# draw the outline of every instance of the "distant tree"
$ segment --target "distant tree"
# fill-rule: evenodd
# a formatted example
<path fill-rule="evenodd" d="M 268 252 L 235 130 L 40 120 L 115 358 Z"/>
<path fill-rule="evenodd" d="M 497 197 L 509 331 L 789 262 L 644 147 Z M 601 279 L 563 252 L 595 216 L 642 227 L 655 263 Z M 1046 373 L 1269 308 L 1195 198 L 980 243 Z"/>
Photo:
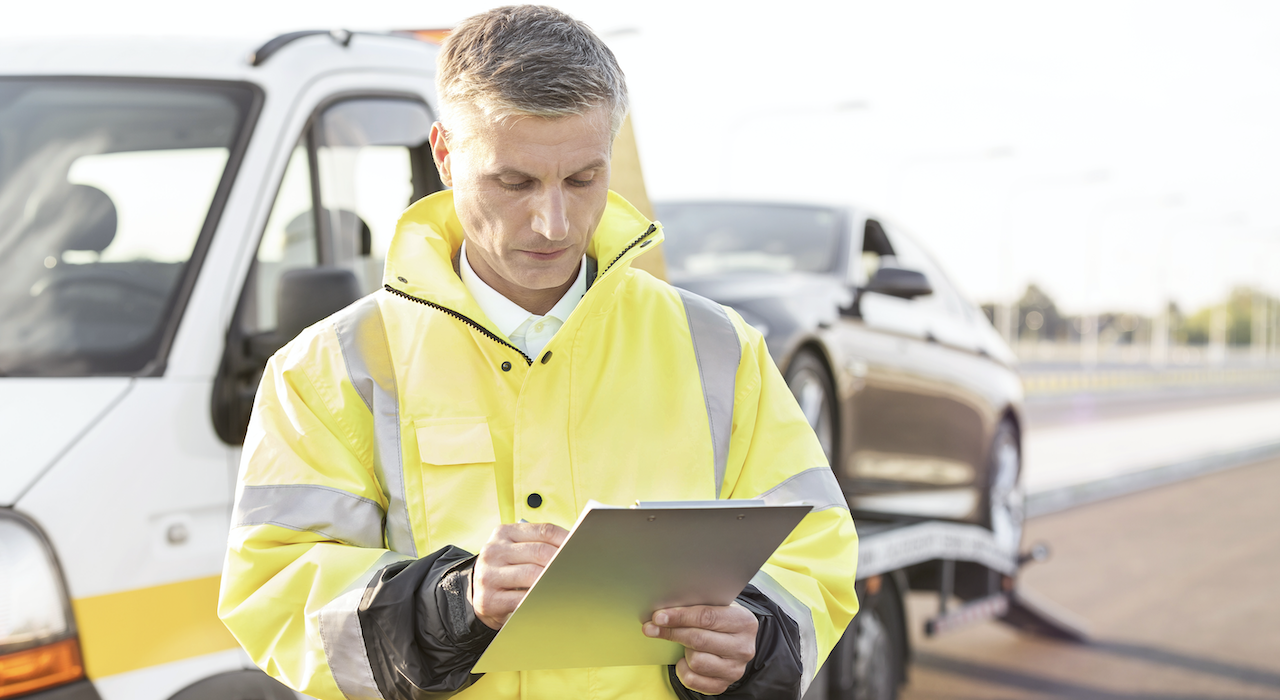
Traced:
<path fill-rule="evenodd" d="M 1226 340 L 1229 345 L 1249 345 L 1252 341 L 1252 318 L 1255 290 L 1247 287 L 1239 287 L 1232 290 L 1225 303 L 1227 317 Z M 1192 345 L 1204 345 L 1210 343 L 1212 322 L 1214 311 L 1223 308 L 1224 304 L 1216 304 L 1198 310 L 1182 323 L 1178 338 L 1182 342 Z"/>
<path fill-rule="evenodd" d="M 1058 310 L 1055 303 L 1046 293 L 1033 283 L 1028 286 L 1018 303 L 1019 320 L 1018 325 L 1021 336 L 1039 339 L 1067 340 L 1070 330 L 1070 323 Z"/>

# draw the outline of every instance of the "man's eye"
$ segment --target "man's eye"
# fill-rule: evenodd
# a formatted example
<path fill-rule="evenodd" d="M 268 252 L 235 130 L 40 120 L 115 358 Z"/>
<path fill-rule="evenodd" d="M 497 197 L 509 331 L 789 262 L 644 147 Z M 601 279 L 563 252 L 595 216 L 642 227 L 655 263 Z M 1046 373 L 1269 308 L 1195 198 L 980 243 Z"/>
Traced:
<path fill-rule="evenodd" d="M 572 185 L 578 187 L 587 187 L 593 183 L 593 178 L 583 179 L 579 179 L 570 177 L 566 179 Z"/>
<path fill-rule="evenodd" d="M 509 191 L 517 191 L 525 189 L 529 186 L 529 181 L 524 181 L 516 183 L 511 183 L 504 181 L 498 181 L 501 187 Z"/>

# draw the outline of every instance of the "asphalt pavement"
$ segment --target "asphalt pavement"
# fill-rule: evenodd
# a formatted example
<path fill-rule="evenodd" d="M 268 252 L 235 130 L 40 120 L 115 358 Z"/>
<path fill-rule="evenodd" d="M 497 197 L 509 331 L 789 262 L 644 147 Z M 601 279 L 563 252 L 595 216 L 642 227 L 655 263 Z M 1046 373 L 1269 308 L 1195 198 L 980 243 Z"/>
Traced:
<path fill-rule="evenodd" d="M 1027 567 L 1019 585 L 1068 613 L 1089 632 L 1089 644 L 1075 644 L 1031 636 L 995 622 L 980 623 L 930 640 L 921 633 L 924 619 L 936 609 L 936 596 L 913 594 L 909 603 L 915 658 L 902 700 L 1232 700 L 1250 698 L 1280 699 L 1280 459 L 1272 459 L 1029 520 L 1024 543 L 1047 542 L 1053 551 L 1050 561 Z"/>
<path fill-rule="evenodd" d="M 1029 431 L 1041 429 L 1122 418 L 1236 405 L 1242 403 L 1280 399 L 1280 384 L 1235 384 L 1210 386 L 1170 386 L 1137 391 L 1095 392 L 1028 396 L 1024 404 L 1024 416 Z"/>

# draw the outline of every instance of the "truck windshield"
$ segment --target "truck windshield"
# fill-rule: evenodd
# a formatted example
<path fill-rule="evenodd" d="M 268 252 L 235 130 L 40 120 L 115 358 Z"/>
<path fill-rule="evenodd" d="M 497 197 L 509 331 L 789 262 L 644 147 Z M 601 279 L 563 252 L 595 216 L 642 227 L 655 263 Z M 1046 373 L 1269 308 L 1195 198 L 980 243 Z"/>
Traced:
<path fill-rule="evenodd" d="M 735 271 L 824 273 L 833 271 L 840 251 L 842 217 L 836 210 L 815 206 L 714 202 L 655 204 L 656 216 L 664 225 L 666 263 L 670 274 L 678 276 L 722 273 Z"/>
<path fill-rule="evenodd" d="M 254 98 L 248 87 L 213 83 L 96 79 L 0 79 L 0 376 L 78 376 L 154 373 L 180 304 L 181 290 L 193 280 L 192 256 L 211 216 L 211 208 Z"/>

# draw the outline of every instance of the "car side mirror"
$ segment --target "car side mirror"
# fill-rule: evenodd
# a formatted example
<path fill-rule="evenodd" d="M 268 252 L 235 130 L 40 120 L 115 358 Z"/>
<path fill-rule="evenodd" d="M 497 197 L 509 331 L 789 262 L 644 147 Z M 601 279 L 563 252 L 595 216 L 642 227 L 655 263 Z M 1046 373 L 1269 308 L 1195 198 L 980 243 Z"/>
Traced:
<path fill-rule="evenodd" d="M 862 317 L 861 306 L 862 298 L 867 293 L 877 293 L 907 299 L 933 294 L 932 287 L 924 273 L 912 270 L 890 267 L 880 267 L 874 274 L 866 286 L 854 289 L 852 304 L 839 310 L 843 316 Z"/>
<path fill-rule="evenodd" d="M 913 299 L 917 297 L 932 294 L 933 290 L 926 276 L 919 271 L 890 267 L 881 267 L 876 272 L 863 291 L 888 295 L 906 299 Z"/>

